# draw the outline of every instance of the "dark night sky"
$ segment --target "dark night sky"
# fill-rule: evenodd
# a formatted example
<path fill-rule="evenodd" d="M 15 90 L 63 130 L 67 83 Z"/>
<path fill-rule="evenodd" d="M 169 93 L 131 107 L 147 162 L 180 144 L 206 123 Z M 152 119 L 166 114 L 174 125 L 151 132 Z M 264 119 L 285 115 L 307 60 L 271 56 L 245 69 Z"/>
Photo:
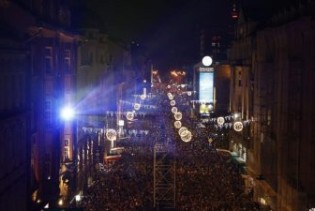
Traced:
<path fill-rule="evenodd" d="M 157 65 L 163 68 L 181 66 L 181 65 L 198 63 L 200 59 L 200 31 L 204 29 L 219 28 L 227 30 L 232 27 L 231 14 L 233 0 L 135 0 L 87 0 L 84 8 L 88 8 L 90 20 L 89 22 L 98 27 L 102 28 L 111 36 L 122 40 L 128 43 L 135 41 L 140 44 L 140 49 Z M 266 5 L 268 1 L 274 6 L 276 2 L 269 0 L 257 0 L 253 1 L 247 0 L 240 0 L 246 4 L 253 8 L 252 13 L 261 8 L 268 10 Z M 277 0 L 278 3 L 291 1 L 295 0 Z"/>
<path fill-rule="evenodd" d="M 200 32 L 202 28 L 216 26 L 227 27 L 231 20 L 230 16 L 232 5 L 231 0 L 191 0 L 189 1 L 169 0 L 94 0 L 85 1 L 84 8 L 88 8 L 88 16 L 81 16 L 81 22 L 88 22 L 94 26 L 102 28 L 111 36 L 129 43 L 135 41 L 140 44 L 140 49 L 154 62 L 152 63 L 165 68 L 179 66 L 186 64 L 194 64 L 199 62 L 200 46 Z"/>

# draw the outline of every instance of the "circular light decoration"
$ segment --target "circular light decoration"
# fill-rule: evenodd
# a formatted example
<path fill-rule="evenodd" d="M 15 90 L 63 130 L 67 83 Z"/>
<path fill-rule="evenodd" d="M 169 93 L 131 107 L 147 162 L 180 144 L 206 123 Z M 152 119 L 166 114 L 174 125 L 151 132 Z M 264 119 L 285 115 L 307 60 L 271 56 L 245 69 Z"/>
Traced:
<path fill-rule="evenodd" d="M 226 122 L 225 121 L 223 117 L 218 117 L 217 119 L 217 123 L 218 125 L 222 125 Z"/>
<path fill-rule="evenodd" d="M 167 88 L 170 89 L 172 87 L 169 85 L 167 85 Z"/>
<path fill-rule="evenodd" d="M 167 95 L 169 99 L 169 100 L 173 100 L 174 98 L 173 94 L 171 93 L 167 93 Z"/>
<path fill-rule="evenodd" d="M 179 134 L 180 136 L 182 132 L 189 129 L 186 128 L 188 127 L 184 127 L 184 126 L 180 128 L 178 132 Z"/>
<path fill-rule="evenodd" d="M 176 105 L 176 101 L 175 100 L 171 100 L 170 103 L 171 106 L 175 106 Z"/>
<path fill-rule="evenodd" d="M 187 129 L 182 131 L 181 131 L 180 135 L 181 137 L 185 137 L 186 136 L 190 134 L 188 133 L 192 133 Z"/>
<path fill-rule="evenodd" d="M 181 120 L 182 118 L 182 113 L 177 111 L 174 115 L 175 120 Z"/>
<path fill-rule="evenodd" d="M 191 90 L 190 92 L 189 90 L 187 93 L 188 96 L 191 96 L 192 94 Z"/>
<path fill-rule="evenodd" d="M 134 112 L 130 112 L 130 111 L 126 113 L 126 116 L 127 120 L 133 120 L 134 118 Z"/>
<path fill-rule="evenodd" d="M 174 127 L 178 129 L 181 128 L 182 124 L 181 121 L 175 121 L 174 123 Z"/>
<path fill-rule="evenodd" d="M 185 132 L 186 133 L 182 135 L 181 138 L 183 142 L 187 142 L 186 143 L 191 141 L 192 139 L 192 133 L 190 131 L 186 130 Z"/>
<path fill-rule="evenodd" d="M 211 57 L 209 56 L 204 56 L 202 59 L 202 64 L 205 66 L 210 66 L 211 65 L 213 61 Z"/>
<path fill-rule="evenodd" d="M 175 114 L 178 110 L 177 107 L 172 107 L 171 110 L 171 112 Z"/>
<path fill-rule="evenodd" d="M 239 121 L 235 122 L 233 125 L 233 129 L 238 132 L 242 131 L 243 129 L 243 123 Z"/>
<path fill-rule="evenodd" d="M 141 106 L 139 103 L 135 103 L 134 105 L 134 109 L 137 110 L 139 110 Z"/>
<path fill-rule="evenodd" d="M 106 135 L 107 139 L 111 141 L 115 141 L 117 136 L 117 133 L 115 129 L 108 129 L 106 133 Z"/>
<path fill-rule="evenodd" d="M 145 94 L 141 94 L 143 95 L 140 95 L 140 99 L 145 100 L 146 99 L 146 95 Z"/>

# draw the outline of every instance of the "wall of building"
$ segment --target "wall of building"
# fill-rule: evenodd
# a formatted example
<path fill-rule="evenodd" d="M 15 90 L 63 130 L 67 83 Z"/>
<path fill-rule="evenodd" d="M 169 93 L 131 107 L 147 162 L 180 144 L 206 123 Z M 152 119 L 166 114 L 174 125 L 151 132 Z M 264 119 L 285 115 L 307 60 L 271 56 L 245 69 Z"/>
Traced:
<path fill-rule="evenodd" d="M 247 164 L 250 175 L 257 178 L 254 199 L 263 204 L 267 204 L 276 210 L 303 210 L 314 207 L 314 181 L 310 178 L 314 177 L 315 172 L 312 167 L 314 163 L 314 156 L 311 156 L 314 149 L 311 132 L 312 128 L 312 116 L 314 116 L 314 102 L 311 96 L 314 89 L 314 70 L 315 62 L 310 58 L 314 56 L 314 21 L 309 14 L 314 10 L 314 2 L 309 2 L 307 6 L 293 7 L 290 13 L 275 14 L 267 24 L 263 25 L 258 24 L 259 28 L 252 28 L 254 33 L 249 33 L 247 40 L 251 40 L 252 45 L 246 45 L 246 41 L 240 37 L 234 43 L 230 52 L 229 57 L 236 70 L 232 75 L 231 92 L 231 109 L 242 111 L 243 117 L 252 120 L 250 134 L 251 141 Z M 245 76 L 240 79 L 245 81 L 247 87 L 240 88 L 235 85 L 239 79 L 238 71 L 242 71 Z M 247 28 L 245 22 L 239 22 L 238 30 Z M 252 52 L 247 57 L 245 52 Z M 248 110 L 248 114 L 243 113 Z"/>

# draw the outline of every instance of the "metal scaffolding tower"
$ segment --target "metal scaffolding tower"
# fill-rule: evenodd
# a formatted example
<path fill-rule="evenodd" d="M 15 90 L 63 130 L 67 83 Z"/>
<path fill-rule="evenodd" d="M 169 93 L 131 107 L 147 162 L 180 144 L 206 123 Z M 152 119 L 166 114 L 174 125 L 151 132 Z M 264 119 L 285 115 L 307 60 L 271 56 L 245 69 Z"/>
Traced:
<path fill-rule="evenodd" d="M 164 209 L 170 209 L 175 208 L 175 202 L 176 184 L 175 161 L 173 150 L 173 148 L 165 143 L 156 143 L 154 147 L 154 167 L 153 171 L 154 179 L 154 207 L 160 209 L 158 208 Z"/>

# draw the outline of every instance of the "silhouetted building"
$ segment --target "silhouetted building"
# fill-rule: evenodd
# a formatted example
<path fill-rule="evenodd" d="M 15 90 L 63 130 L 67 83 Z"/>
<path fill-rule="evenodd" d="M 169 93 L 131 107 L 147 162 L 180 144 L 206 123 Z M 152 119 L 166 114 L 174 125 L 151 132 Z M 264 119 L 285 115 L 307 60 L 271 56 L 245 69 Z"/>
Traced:
<path fill-rule="evenodd" d="M 31 173 L 30 168 L 31 164 L 30 149 L 31 142 L 30 135 L 30 116 L 31 112 L 30 91 L 30 83 L 29 83 L 31 71 L 30 64 L 30 52 L 25 43 L 25 39 L 17 34 L 14 26 L 10 26 L 3 17 L 5 14 L 4 10 L 9 10 L 9 5 L 5 6 L 0 4 L 0 93 L 0 144 L 1 142 L 0 152 L 0 210 L 29 210 L 30 206 L 30 200 L 31 190 L 36 189 L 37 185 L 33 180 L 31 183 Z"/>

